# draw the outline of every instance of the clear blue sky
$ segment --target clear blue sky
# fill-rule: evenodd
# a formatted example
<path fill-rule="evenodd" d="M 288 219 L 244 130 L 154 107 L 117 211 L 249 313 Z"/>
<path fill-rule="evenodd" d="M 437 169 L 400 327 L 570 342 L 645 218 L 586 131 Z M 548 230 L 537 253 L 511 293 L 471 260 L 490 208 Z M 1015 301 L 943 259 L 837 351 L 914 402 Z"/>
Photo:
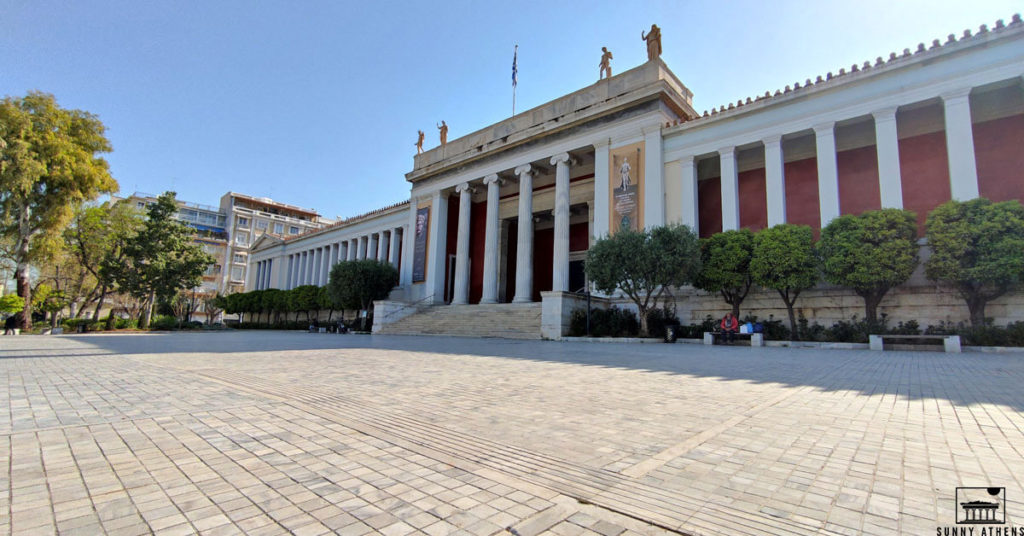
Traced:
<path fill-rule="evenodd" d="M 123 192 L 176 190 L 182 199 L 215 205 L 228 189 L 316 209 L 326 216 L 350 216 L 406 199 L 417 128 L 427 132 L 427 148 L 437 144 L 436 121 L 447 120 L 450 140 L 506 118 L 511 112 L 511 65 L 513 45 L 519 43 L 518 110 L 524 110 L 596 82 L 602 45 L 614 53 L 613 69 L 618 74 L 647 60 L 640 32 L 656 22 L 663 30 L 663 59 L 694 93 L 698 111 L 759 94 L 931 40 L 1006 19 L 1021 9 L 1020 1 L 934 1 L 876 0 L 853 1 L 631 2 L 557 1 L 512 3 L 477 1 L 393 2 L 153 1 L 55 2 L 40 0 L 0 0 L 0 95 L 21 96 L 33 88 L 54 94 L 62 106 L 93 111 L 106 125 L 115 152 L 106 155 Z"/>

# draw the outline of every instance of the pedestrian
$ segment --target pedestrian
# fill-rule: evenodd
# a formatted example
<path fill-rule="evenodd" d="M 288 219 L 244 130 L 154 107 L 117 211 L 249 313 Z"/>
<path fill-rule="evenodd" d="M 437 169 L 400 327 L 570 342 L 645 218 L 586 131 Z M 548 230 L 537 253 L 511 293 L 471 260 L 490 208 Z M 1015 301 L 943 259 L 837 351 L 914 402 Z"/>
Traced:
<path fill-rule="evenodd" d="M 736 339 L 736 335 L 738 331 L 738 322 L 735 316 L 734 317 L 730 311 L 723 318 L 720 323 L 720 327 L 722 334 L 723 341 L 726 344 L 732 344 Z"/>

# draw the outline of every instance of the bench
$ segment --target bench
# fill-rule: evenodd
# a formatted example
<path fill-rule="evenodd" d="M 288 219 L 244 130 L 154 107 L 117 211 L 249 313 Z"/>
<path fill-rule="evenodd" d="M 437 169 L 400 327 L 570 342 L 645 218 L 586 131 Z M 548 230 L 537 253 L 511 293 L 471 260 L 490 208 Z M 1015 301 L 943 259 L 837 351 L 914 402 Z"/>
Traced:
<path fill-rule="evenodd" d="M 884 339 L 900 339 L 931 340 L 942 341 L 945 353 L 961 353 L 961 340 L 959 335 L 908 335 L 889 334 L 885 335 L 869 335 L 869 349 L 876 351 L 883 351 Z"/>
<path fill-rule="evenodd" d="M 763 333 L 736 333 L 735 335 L 737 339 L 742 338 L 749 338 L 751 347 L 760 347 L 764 346 L 764 342 Z M 721 338 L 725 333 L 720 331 L 716 331 L 714 332 L 704 332 L 703 340 L 703 344 L 708 345 L 714 345 L 716 338 Z"/>

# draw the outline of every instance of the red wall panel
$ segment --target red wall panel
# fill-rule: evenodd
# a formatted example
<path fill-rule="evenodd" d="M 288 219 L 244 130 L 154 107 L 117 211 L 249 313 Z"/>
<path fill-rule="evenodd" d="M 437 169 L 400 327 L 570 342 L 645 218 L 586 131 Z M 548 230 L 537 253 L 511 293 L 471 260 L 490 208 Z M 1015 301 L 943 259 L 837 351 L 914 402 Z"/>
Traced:
<path fill-rule="evenodd" d="M 740 227 L 749 229 L 755 232 L 767 227 L 765 168 L 759 168 L 738 173 L 738 193 L 740 200 Z"/>
<path fill-rule="evenodd" d="M 469 303 L 479 303 L 482 293 L 484 248 L 485 244 L 486 210 L 486 202 L 477 202 L 472 205 L 471 209 L 470 259 L 470 280 Z"/>
<path fill-rule="evenodd" d="M 928 211 L 951 198 L 945 136 L 944 130 L 899 140 L 900 165 L 904 208 L 916 212 L 921 233 Z"/>
<path fill-rule="evenodd" d="M 980 195 L 993 201 L 1024 200 L 1024 114 L 973 124 L 973 130 Z"/>
<path fill-rule="evenodd" d="M 570 252 L 581 251 L 585 251 L 589 249 L 589 226 L 587 222 L 582 222 L 570 225 Z"/>
<path fill-rule="evenodd" d="M 837 152 L 838 181 L 840 202 L 840 214 L 858 214 L 870 210 L 875 210 L 881 208 L 879 186 L 877 156 L 875 144 L 867 147 Z"/>
<path fill-rule="evenodd" d="M 784 163 L 785 177 L 786 216 L 788 223 L 811 226 L 817 236 L 820 225 L 820 207 L 818 195 L 817 168 L 816 158 L 812 158 Z"/>
<path fill-rule="evenodd" d="M 508 242 L 506 264 L 506 281 L 505 290 L 506 302 L 511 302 L 515 294 L 516 265 L 518 238 L 518 221 L 513 221 L 509 227 L 508 232 Z"/>
<path fill-rule="evenodd" d="M 715 177 L 708 179 L 698 181 L 698 204 L 699 208 L 698 223 L 700 237 L 707 237 L 722 231 L 720 177 Z"/>
<path fill-rule="evenodd" d="M 552 228 L 541 230 L 536 230 L 534 236 L 534 249 L 533 268 L 534 270 L 533 301 L 540 301 L 540 292 L 552 290 L 553 237 L 554 237 Z"/>

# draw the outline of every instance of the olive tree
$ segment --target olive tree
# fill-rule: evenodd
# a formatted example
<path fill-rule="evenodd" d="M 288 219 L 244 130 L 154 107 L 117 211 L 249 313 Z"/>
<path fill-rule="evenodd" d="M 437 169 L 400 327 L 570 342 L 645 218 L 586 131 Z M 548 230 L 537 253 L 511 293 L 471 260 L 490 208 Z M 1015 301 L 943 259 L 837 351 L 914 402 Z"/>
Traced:
<path fill-rule="evenodd" d="M 987 303 L 1020 286 L 1024 276 L 1024 208 L 1017 200 L 994 203 L 986 199 L 980 198 L 964 202 L 953 200 L 941 205 L 929 214 L 926 223 L 926 236 L 932 255 L 925 263 L 925 274 L 929 279 L 952 284 L 969 307 L 971 326 L 979 327 L 985 324 L 985 308 Z"/>
<path fill-rule="evenodd" d="M 845 215 L 835 219 L 823 229 L 817 246 L 825 281 L 851 289 L 865 301 L 865 319 L 872 324 L 877 323 L 877 307 L 887 292 L 905 281 L 910 277 L 918 263 L 918 252 L 916 215 L 911 211 L 900 209 L 883 209 L 865 212 L 859 215 Z"/>
<path fill-rule="evenodd" d="M 786 306 L 790 324 L 791 340 L 796 340 L 798 336 L 794 305 L 801 292 L 816 285 L 820 278 L 817 258 L 814 251 L 814 238 L 812 229 L 805 225 L 781 224 L 760 231 L 754 237 L 753 253 L 750 262 L 750 273 L 755 283 L 763 288 L 776 290 Z"/>
<path fill-rule="evenodd" d="M 390 263 L 373 260 L 358 260 L 341 262 L 333 266 L 330 272 L 327 292 L 334 309 L 354 309 L 367 310 L 371 309 L 373 301 L 387 298 L 392 290 L 398 282 L 399 276 L 398 271 Z"/>
<path fill-rule="evenodd" d="M 640 231 L 622 230 L 611 236 L 600 239 L 588 250 L 585 265 L 586 275 L 599 291 L 610 294 L 619 290 L 632 300 L 637 307 L 643 333 L 647 333 L 647 314 L 670 288 L 690 284 L 702 265 L 698 239 L 688 226 L 674 225 Z"/>
<path fill-rule="evenodd" d="M 748 228 L 717 233 L 700 241 L 702 267 L 693 285 L 705 291 L 719 293 L 728 305 L 732 305 L 732 313 L 735 318 L 740 318 L 740 305 L 749 292 L 752 284 L 750 265 L 754 242 L 753 234 Z"/>

